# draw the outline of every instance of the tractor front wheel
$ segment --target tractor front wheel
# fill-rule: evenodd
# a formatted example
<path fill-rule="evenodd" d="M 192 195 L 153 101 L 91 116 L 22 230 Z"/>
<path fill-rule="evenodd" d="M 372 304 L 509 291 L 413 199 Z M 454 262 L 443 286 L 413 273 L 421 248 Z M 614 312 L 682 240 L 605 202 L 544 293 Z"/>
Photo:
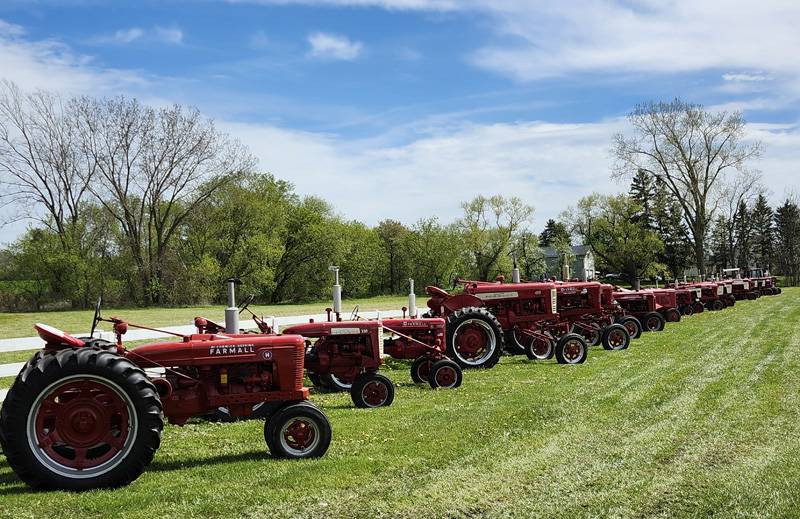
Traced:
<path fill-rule="evenodd" d="M 577 334 L 570 333 L 561 337 L 556 345 L 555 354 L 558 364 L 579 364 L 584 362 L 588 355 L 588 347 L 584 338 Z"/>
<path fill-rule="evenodd" d="M 591 346 L 596 346 L 602 343 L 602 331 L 600 327 L 597 323 L 593 322 L 587 325 L 584 322 L 584 326 L 579 326 L 575 323 L 571 328 L 571 333 L 580 335 L 584 337 L 587 343 Z"/>
<path fill-rule="evenodd" d="M 499 361 L 504 345 L 504 336 L 501 325 L 494 316 L 486 308 L 468 307 L 454 312 L 447 317 L 447 355 L 465 369 L 472 368 L 491 368 Z"/>
<path fill-rule="evenodd" d="M 10 466 L 24 482 L 35 488 L 58 489 L 73 491 L 122 486 L 136 479 L 150 462 L 159 446 L 163 427 L 162 406 L 156 389 L 141 369 L 121 356 L 94 348 L 79 348 L 42 356 L 21 373 L 8 393 L 0 412 L 0 427 L 3 431 L 5 455 Z"/>
<path fill-rule="evenodd" d="M 698 301 L 693 304 L 694 309 L 694 313 L 699 314 L 699 313 L 703 313 L 705 310 L 705 306 L 702 302 Z"/>
<path fill-rule="evenodd" d="M 391 405 L 395 394 L 394 386 L 391 380 L 383 375 L 376 373 L 365 372 L 358 376 L 354 382 L 351 389 L 351 397 L 355 406 L 361 408 L 373 408 Z"/>
<path fill-rule="evenodd" d="M 660 331 L 664 330 L 665 324 L 666 321 L 662 315 L 656 312 L 652 312 L 645 315 L 643 321 L 643 327 L 645 331 L 652 332 Z"/>
<path fill-rule="evenodd" d="M 604 329 L 602 339 L 603 348 L 607 350 L 621 350 L 626 349 L 630 346 L 631 337 L 627 329 L 622 324 L 613 324 Z"/>
<path fill-rule="evenodd" d="M 713 311 L 719 311 L 725 308 L 723 301 L 719 300 L 713 300 L 710 305 L 710 309 Z"/>
<path fill-rule="evenodd" d="M 531 337 L 526 345 L 525 353 L 529 360 L 547 360 L 553 357 L 554 353 L 554 344 L 552 340 L 545 337 Z"/>
<path fill-rule="evenodd" d="M 681 319 L 681 314 L 676 308 L 670 308 L 665 311 L 664 316 L 666 322 L 679 322 Z"/>
<path fill-rule="evenodd" d="M 432 388 L 456 388 L 460 386 L 462 382 L 463 374 L 461 367 L 456 363 L 449 359 L 443 359 L 434 363 L 430 369 L 429 383 Z"/>
<path fill-rule="evenodd" d="M 687 316 L 692 316 L 694 313 L 694 307 L 691 305 L 685 305 L 683 308 L 683 315 L 689 317 Z"/>
<path fill-rule="evenodd" d="M 327 451 L 332 437 L 331 426 L 325 414 L 312 403 L 306 401 L 287 405 L 276 412 L 264 423 L 264 435 L 266 443 L 272 455 L 279 458 L 296 459 L 321 457 Z"/>
<path fill-rule="evenodd" d="M 411 366 L 411 377 L 415 384 L 427 383 L 429 379 L 429 376 L 433 362 L 428 356 L 421 356 L 414 360 Z"/>
<path fill-rule="evenodd" d="M 630 316 L 626 316 L 621 318 L 618 322 L 622 325 L 627 329 L 629 334 L 632 339 L 637 339 L 641 337 L 642 331 L 642 326 L 640 322 L 636 317 Z"/>

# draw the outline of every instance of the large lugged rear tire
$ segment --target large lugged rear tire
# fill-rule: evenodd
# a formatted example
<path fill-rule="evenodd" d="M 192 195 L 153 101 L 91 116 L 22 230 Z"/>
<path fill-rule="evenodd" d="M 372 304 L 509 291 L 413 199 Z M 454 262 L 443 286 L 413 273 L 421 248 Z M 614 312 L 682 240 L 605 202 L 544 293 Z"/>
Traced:
<path fill-rule="evenodd" d="M 468 307 L 457 310 L 447 317 L 447 355 L 464 369 L 475 368 L 492 368 L 499 360 L 504 347 L 504 335 L 499 321 L 486 308 Z"/>
<path fill-rule="evenodd" d="M 663 316 L 657 312 L 653 312 L 646 314 L 642 320 L 643 330 L 650 332 L 663 331 L 665 327 L 666 322 Z"/>
<path fill-rule="evenodd" d="M 163 427 L 162 406 L 155 387 L 142 370 L 126 359 L 113 353 L 92 348 L 79 348 L 42 356 L 21 373 L 10 390 L 0 412 L 0 426 L 4 433 L 4 450 L 9 464 L 21 479 L 34 488 L 57 489 L 76 491 L 125 485 L 136 479 L 150 462 L 159 446 Z"/>

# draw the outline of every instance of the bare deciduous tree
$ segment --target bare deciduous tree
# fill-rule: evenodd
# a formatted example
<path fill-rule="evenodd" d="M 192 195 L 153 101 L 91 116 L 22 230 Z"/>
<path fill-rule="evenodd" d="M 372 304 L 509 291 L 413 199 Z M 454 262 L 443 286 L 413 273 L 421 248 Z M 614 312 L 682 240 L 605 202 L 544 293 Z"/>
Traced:
<path fill-rule="evenodd" d="M 615 177 L 627 177 L 642 171 L 663 182 L 676 197 L 683 208 L 684 218 L 692 236 L 696 266 L 702 275 L 705 269 L 705 239 L 717 208 L 725 179 L 736 172 L 746 172 L 748 161 L 760 155 L 762 147 L 760 142 L 746 142 L 745 137 L 745 122 L 740 113 L 710 112 L 699 106 L 676 99 L 669 103 L 649 103 L 638 105 L 627 117 L 634 130 L 631 137 L 619 134 L 614 137 Z"/>
<path fill-rule="evenodd" d="M 58 96 L 45 92 L 24 93 L 13 83 L 3 80 L 0 84 L 0 193 L 0 205 L 14 205 L 16 211 L 15 217 L 37 219 L 58 234 L 64 248 L 76 240 L 83 203 L 89 196 L 88 187 L 95 169 L 91 159 L 84 154 L 79 143 L 79 131 L 72 101 L 65 101 Z"/>
<path fill-rule="evenodd" d="M 119 224 L 138 270 L 146 301 L 159 303 L 165 263 L 172 239 L 189 214 L 220 187 L 240 173 L 251 170 L 256 162 L 244 147 L 216 130 L 212 121 L 205 118 L 195 109 L 185 109 L 176 105 L 168 108 L 156 109 L 139 104 L 136 100 L 121 97 L 113 99 L 80 98 L 77 103 L 81 124 L 81 139 L 85 152 L 96 166 L 96 179 L 88 186 L 97 199 Z"/>

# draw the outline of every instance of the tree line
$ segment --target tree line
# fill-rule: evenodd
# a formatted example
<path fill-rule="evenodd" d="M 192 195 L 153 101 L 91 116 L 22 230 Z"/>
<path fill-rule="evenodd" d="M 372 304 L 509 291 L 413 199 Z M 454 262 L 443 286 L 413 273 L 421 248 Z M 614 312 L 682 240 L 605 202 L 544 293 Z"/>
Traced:
<path fill-rule="evenodd" d="M 347 297 L 405 293 L 409 277 L 421 288 L 428 284 L 448 287 L 456 275 L 488 281 L 502 274 L 508 276 L 516 259 L 525 280 L 559 275 L 561 264 L 573 262 L 572 243 L 591 246 L 601 271 L 617 273 L 632 283 L 662 272 L 677 277 L 691 265 L 703 275 L 727 266 L 758 264 L 797 279 L 800 220 L 797 204 L 790 199 L 773 211 L 745 164 L 760 152 L 760 145 L 742 140 L 743 122 L 739 114 L 720 115 L 680 102 L 643 105 L 631 112 L 633 135 L 615 137 L 616 166 L 614 176 L 631 178 L 630 193 L 611 196 L 593 193 L 547 224 L 540 236 L 532 231 L 533 206 L 516 197 L 479 196 L 462 204 L 462 215 L 451 223 L 428 217 L 412 223 L 386 220 L 373 227 L 344 218 L 324 199 L 298 194 L 290 183 L 258 170 L 250 152 L 194 109 L 180 106 L 150 107 L 129 98 L 64 97 L 46 92 L 24 92 L 8 81 L 0 86 L 0 202 L 17 210 L 13 217 L 32 219 L 38 223 L 0 252 L 0 309 L 15 310 L 64 306 L 86 309 L 98 295 L 119 305 L 178 305 L 223 302 L 225 278 L 240 277 L 243 291 L 256 294 L 261 302 L 307 301 L 327 297 L 330 283 L 328 265 L 340 265 Z M 558 251 L 559 265 L 545 264 L 541 245 Z"/>

